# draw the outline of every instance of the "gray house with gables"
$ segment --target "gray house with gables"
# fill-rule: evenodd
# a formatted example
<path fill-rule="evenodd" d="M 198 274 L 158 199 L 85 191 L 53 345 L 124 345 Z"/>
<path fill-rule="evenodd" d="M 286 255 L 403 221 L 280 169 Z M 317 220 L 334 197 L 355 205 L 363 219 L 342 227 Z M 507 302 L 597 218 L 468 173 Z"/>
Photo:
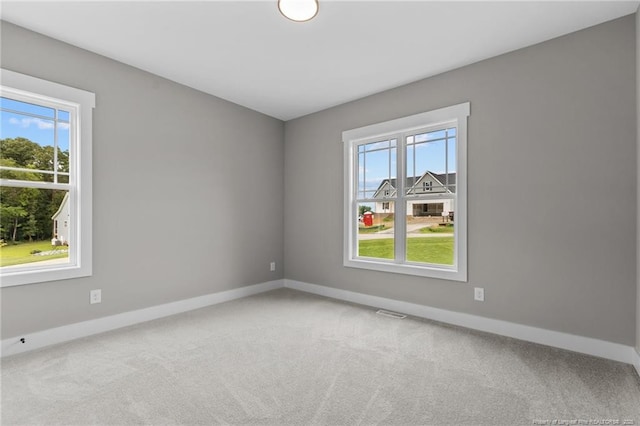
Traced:
<path fill-rule="evenodd" d="M 456 190 L 456 173 L 438 174 L 428 171 L 421 176 L 407 177 L 405 184 L 405 189 L 408 195 L 445 194 L 454 194 Z M 452 214 L 455 210 L 455 200 L 452 198 L 443 198 L 441 199 L 421 199 L 409 202 L 407 208 L 407 214 L 415 216 L 446 216 Z M 383 180 L 373 196 L 376 200 L 375 205 L 375 213 L 394 213 L 394 203 L 386 200 L 395 197 L 397 183 L 395 178 Z"/>

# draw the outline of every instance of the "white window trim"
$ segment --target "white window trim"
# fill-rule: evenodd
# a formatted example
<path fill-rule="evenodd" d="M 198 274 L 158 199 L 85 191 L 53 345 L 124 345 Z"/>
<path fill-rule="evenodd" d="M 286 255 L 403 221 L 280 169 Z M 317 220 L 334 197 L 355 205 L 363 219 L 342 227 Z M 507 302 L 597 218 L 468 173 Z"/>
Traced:
<path fill-rule="evenodd" d="M 344 235 L 343 262 L 344 266 L 385 272 L 405 274 L 466 282 L 467 278 L 467 119 L 470 114 L 470 103 L 466 102 L 448 107 L 345 131 L 342 135 L 344 146 Z M 408 263 L 397 263 L 367 258 L 358 258 L 354 252 L 357 241 L 356 210 L 354 185 L 357 179 L 354 168 L 355 147 L 365 141 L 386 138 L 428 127 L 432 127 L 455 121 L 457 129 L 456 199 L 455 254 L 456 258 L 455 267 L 439 267 L 435 265 L 420 265 Z M 405 220 L 397 220 L 396 232 L 401 233 L 405 231 Z M 403 161 L 404 153 L 397 152 L 398 162 Z"/>
<path fill-rule="evenodd" d="M 0 93 L 21 94 L 34 98 L 66 104 L 77 109 L 77 119 L 75 125 L 77 139 L 74 158 L 69 170 L 75 166 L 76 183 L 68 188 L 73 193 L 72 213 L 77 219 L 75 241 L 77 248 L 73 257 L 70 256 L 70 264 L 34 266 L 28 268 L 1 272 L 0 287 L 5 287 L 82 277 L 92 276 L 92 115 L 95 104 L 95 94 L 82 90 L 0 68 Z M 33 187 L 38 187 L 36 182 Z"/>

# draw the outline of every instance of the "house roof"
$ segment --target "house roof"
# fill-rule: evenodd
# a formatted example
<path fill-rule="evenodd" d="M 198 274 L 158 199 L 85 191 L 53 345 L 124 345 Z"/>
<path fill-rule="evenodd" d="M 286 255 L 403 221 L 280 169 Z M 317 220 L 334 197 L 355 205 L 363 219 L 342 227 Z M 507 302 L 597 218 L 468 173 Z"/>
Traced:
<path fill-rule="evenodd" d="M 455 185 L 456 183 L 456 177 L 457 175 L 454 171 L 453 173 L 443 174 L 437 174 L 431 173 L 431 175 L 435 177 L 438 181 L 444 185 L 445 186 L 447 174 L 448 176 L 448 184 L 451 185 Z M 452 192 L 455 192 L 455 187 L 454 187 Z"/>
<path fill-rule="evenodd" d="M 445 173 L 439 174 L 428 171 L 420 176 L 406 177 L 405 188 L 409 188 L 413 186 L 422 180 L 426 175 L 430 175 L 444 187 L 447 181 L 447 174 L 448 176 L 448 181 L 449 185 L 456 185 L 456 173 Z M 380 191 L 384 188 L 388 182 L 394 190 L 397 186 L 397 178 L 392 178 L 390 179 L 385 179 L 381 182 L 374 195 L 373 198 L 377 198 Z M 448 191 L 453 192 L 457 192 L 455 186 L 447 189 Z"/>
<path fill-rule="evenodd" d="M 54 220 L 57 218 L 63 209 L 63 208 L 68 201 L 69 197 L 69 192 L 67 192 L 62 200 L 58 209 L 53 215 L 51 219 Z"/>

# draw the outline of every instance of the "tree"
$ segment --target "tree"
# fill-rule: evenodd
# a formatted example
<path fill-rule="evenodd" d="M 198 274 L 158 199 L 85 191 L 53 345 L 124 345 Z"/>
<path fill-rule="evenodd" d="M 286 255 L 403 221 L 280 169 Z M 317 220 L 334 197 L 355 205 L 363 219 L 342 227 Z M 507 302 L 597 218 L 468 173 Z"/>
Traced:
<path fill-rule="evenodd" d="M 360 205 L 359 208 L 359 214 L 360 216 L 364 215 L 365 212 L 372 211 L 372 208 L 368 206 L 364 205 Z"/>
<path fill-rule="evenodd" d="M 60 190 L 43 189 L 2 186 L 0 190 L 0 205 L 2 209 L 0 217 L 0 232 L 5 239 L 11 239 L 15 241 L 26 238 L 47 239 L 52 236 L 52 216 L 58 209 L 66 191 Z M 42 146 L 24 137 L 0 139 L 0 165 L 6 167 L 29 169 L 34 171 L 0 170 L 0 177 L 6 179 L 53 182 L 53 174 L 38 173 L 34 170 L 54 170 L 54 148 L 50 146 Z M 57 156 L 57 172 L 69 172 L 69 152 L 58 149 Z M 68 176 L 58 176 L 58 182 L 68 182 Z"/>
<path fill-rule="evenodd" d="M 16 243 L 17 237 L 18 228 L 22 226 L 18 220 L 24 217 L 28 214 L 26 210 L 22 207 L 10 206 L 6 206 L 2 205 L 0 209 L 0 215 L 2 216 L 2 220 L 8 222 L 10 227 L 12 228 L 11 240 Z"/>
<path fill-rule="evenodd" d="M 22 231 L 23 235 L 28 237 L 30 242 L 33 241 L 33 237 L 38 234 L 38 223 L 34 215 L 30 214 L 27 220 L 22 227 Z"/>
<path fill-rule="evenodd" d="M 37 152 L 43 148 L 40 145 L 25 138 L 20 137 L 16 138 L 7 138 L 0 140 L 0 158 L 12 159 L 18 167 L 32 168 L 36 168 L 37 158 Z"/>

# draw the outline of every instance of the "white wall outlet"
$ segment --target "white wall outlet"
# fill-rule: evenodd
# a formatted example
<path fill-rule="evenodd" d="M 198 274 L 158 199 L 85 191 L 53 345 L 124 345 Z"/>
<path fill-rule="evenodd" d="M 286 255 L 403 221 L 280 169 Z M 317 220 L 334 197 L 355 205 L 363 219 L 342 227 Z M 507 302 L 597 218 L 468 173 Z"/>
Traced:
<path fill-rule="evenodd" d="M 270 265 L 270 271 L 275 271 L 276 269 L 276 262 L 271 262 Z"/>
<path fill-rule="evenodd" d="M 90 290 L 90 304 L 94 304 L 101 303 L 101 289 Z"/>
<path fill-rule="evenodd" d="M 476 287 L 474 289 L 474 299 L 477 301 L 484 301 L 484 288 L 480 288 Z"/>

